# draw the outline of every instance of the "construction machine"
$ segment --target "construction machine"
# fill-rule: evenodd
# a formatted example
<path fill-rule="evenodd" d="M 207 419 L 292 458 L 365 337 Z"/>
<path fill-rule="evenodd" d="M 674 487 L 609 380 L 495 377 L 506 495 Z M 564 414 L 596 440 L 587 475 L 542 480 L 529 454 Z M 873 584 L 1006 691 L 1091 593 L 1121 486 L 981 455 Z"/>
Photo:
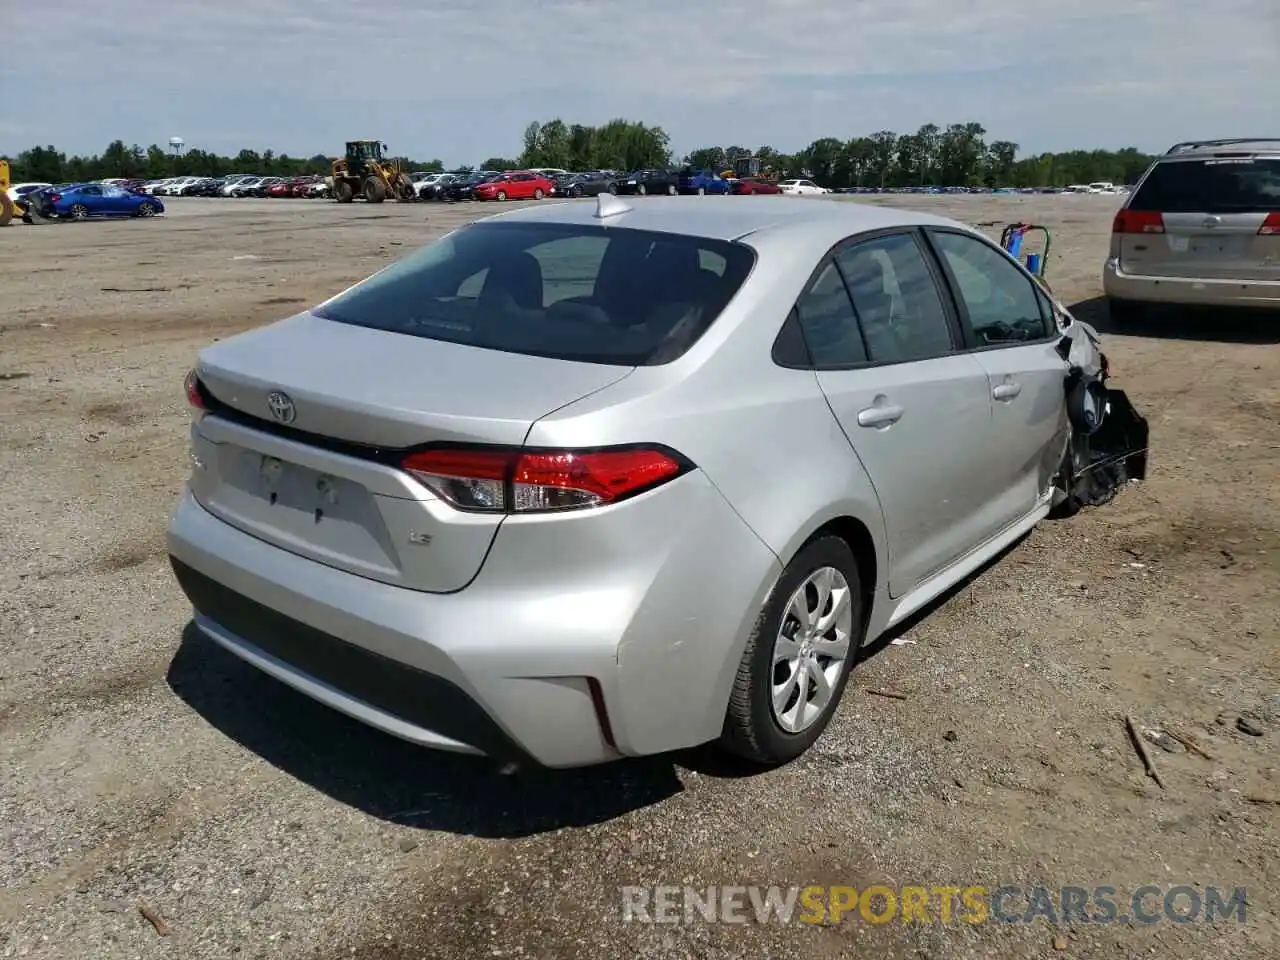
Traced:
<path fill-rule="evenodd" d="M 741 157 L 735 160 L 733 174 L 738 179 L 757 179 L 777 181 L 777 175 L 772 166 L 764 162 L 761 157 Z"/>
<path fill-rule="evenodd" d="M 8 193 L 11 183 L 9 161 L 0 158 L 0 226 L 5 226 L 11 221 L 16 212 L 16 208 Z"/>
<path fill-rule="evenodd" d="M 390 197 L 402 202 L 417 199 L 413 185 L 398 159 L 384 158 L 387 145 L 379 140 L 358 140 L 345 143 L 346 156 L 333 162 L 331 176 L 325 180 L 337 202 L 350 202 L 357 196 L 363 196 L 367 202 L 378 203 Z"/>

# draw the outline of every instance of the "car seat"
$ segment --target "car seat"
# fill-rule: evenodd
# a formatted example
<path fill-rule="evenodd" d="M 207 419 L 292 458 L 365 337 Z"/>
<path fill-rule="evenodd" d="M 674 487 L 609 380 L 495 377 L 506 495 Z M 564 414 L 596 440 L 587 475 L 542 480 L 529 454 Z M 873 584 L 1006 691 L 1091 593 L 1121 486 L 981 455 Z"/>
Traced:
<path fill-rule="evenodd" d="M 542 269 L 538 259 L 528 252 L 521 252 L 511 257 L 504 257 L 490 266 L 478 299 L 478 308 L 483 313 L 493 309 L 504 310 L 541 310 L 543 306 L 544 290 Z"/>

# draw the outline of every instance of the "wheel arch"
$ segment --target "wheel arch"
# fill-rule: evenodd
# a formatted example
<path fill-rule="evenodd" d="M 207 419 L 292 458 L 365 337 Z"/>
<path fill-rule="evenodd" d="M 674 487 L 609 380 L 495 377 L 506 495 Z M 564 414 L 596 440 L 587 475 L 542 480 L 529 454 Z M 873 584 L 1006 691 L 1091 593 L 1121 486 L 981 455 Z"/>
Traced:
<path fill-rule="evenodd" d="M 832 535 L 842 540 L 849 546 L 858 568 L 862 606 L 862 619 L 864 628 L 869 621 L 880 583 L 881 572 L 885 565 L 881 561 L 881 549 L 871 529 L 864 520 L 849 513 L 841 513 L 824 520 L 815 518 L 808 533 L 800 536 L 786 555 L 780 558 L 784 569 L 809 544 L 825 536 Z"/>

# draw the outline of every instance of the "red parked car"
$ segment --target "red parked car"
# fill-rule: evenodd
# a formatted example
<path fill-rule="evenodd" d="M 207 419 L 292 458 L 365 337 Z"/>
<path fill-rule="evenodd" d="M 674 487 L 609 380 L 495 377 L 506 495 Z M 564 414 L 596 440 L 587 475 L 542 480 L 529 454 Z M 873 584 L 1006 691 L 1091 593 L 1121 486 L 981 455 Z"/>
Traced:
<path fill-rule="evenodd" d="M 777 182 L 756 178 L 745 178 L 732 181 L 730 188 L 731 193 L 737 195 L 772 194 L 780 194 L 781 190 Z"/>
<path fill-rule="evenodd" d="M 293 178 L 290 182 L 291 190 L 291 196 L 296 197 L 304 197 L 309 196 L 307 192 L 311 186 L 319 182 L 322 178 L 317 175 L 304 175 Z"/>
<path fill-rule="evenodd" d="M 539 174 L 528 171 L 513 171 L 504 174 L 500 177 L 491 181 L 477 185 L 473 190 L 473 195 L 476 200 L 539 199 L 551 194 L 554 184 L 550 179 Z"/>

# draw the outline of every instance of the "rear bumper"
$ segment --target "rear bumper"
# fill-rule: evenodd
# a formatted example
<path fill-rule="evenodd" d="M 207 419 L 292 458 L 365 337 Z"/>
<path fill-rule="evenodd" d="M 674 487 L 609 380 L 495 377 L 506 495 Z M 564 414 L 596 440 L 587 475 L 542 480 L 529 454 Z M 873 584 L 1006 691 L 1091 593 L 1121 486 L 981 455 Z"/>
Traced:
<path fill-rule="evenodd" d="M 704 476 L 696 472 L 590 520 L 590 529 L 572 530 L 580 518 L 528 523 L 500 533 L 479 575 L 466 589 L 450 594 L 425 593 L 372 581 L 281 550 L 218 520 L 185 490 L 168 527 L 168 546 L 175 574 L 195 609 L 195 625 L 223 647 L 316 700 L 395 736 L 429 747 L 560 767 L 580 766 L 692 746 L 718 736 L 742 647 L 778 570 L 776 558 L 743 523 Z"/>
<path fill-rule="evenodd" d="M 1280 282 L 1143 276 L 1125 273 L 1115 258 L 1111 257 L 1104 263 L 1103 278 L 1104 293 L 1110 298 L 1143 303 L 1195 306 L 1208 306 L 1274 309 L 1280 309 Z"/>

